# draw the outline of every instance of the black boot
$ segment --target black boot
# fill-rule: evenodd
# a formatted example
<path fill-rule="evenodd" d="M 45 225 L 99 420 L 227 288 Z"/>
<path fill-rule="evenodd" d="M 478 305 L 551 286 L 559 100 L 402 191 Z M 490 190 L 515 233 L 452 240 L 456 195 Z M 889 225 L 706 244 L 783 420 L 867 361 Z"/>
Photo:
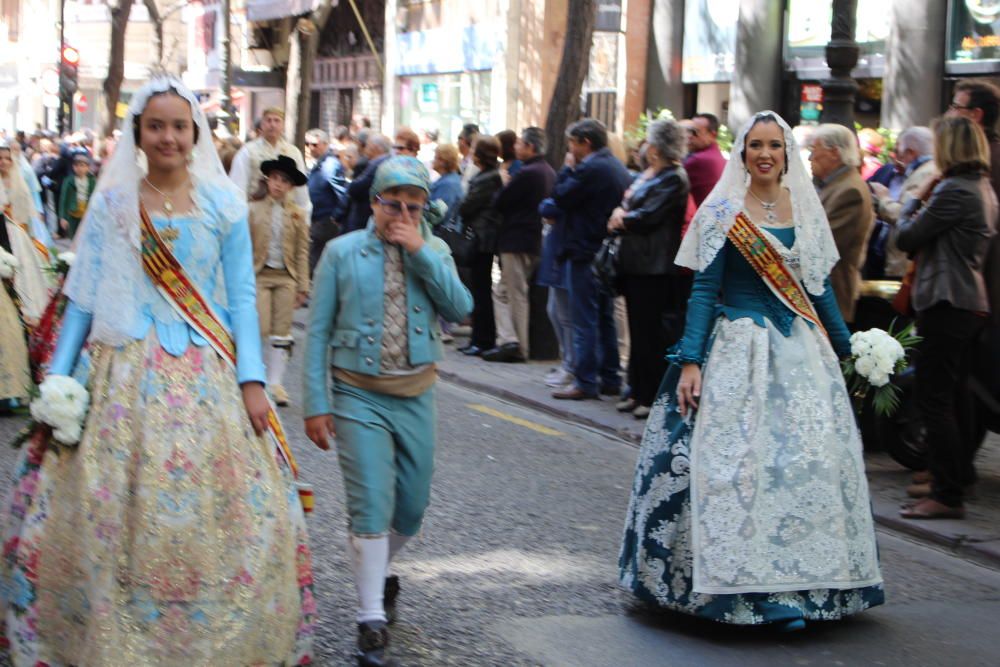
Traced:
<path fill-rule="evenodd" d="M 389 624 L 395 623 L 396 618 L 396 601 L 400 592 L 399 577 L 396 575 L 391 575 L 386 578 L 385 582 L 383 600 L 384 610 Z"/>
<path fill-rule="evenodd" d="M 398 663 L 388 656 L 389 637 L 385 622 L 373 621 L 358 624 L 357 660 L 359 667 L 398 667 Z"/>

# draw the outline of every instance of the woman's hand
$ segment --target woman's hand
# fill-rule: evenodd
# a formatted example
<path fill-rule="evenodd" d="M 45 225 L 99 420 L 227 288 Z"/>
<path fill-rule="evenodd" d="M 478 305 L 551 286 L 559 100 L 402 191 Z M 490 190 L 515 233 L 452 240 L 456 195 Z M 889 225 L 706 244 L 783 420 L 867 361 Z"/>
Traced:
<path fill-rule="evenodd" d="M 698 407 L 698 399 L 700 398 L 702 377 L 700 368 L 698 364 L 690 363 L 684 365 L 677 388 L 678 400 L 678 405 L 681 415 L 686 417 L 688 413 L 688 408 L 696 410 Z"/>
<path fill-rule="evenodd" d="M 256 382 L 248 382 L 241 385 L 243 400 L 252 425 L 257 435 L 262 435 L 266 430 L 268 426 L 267 416 L 270 409 L 262 383 Z"/>
<path fill-rule="evenodd" d="M 308 300 L 309 296 L 308 292 L 298 292 L 296 296 L 295 308 L 301 308 Z"/>
<path fill-rule="evenodd" d="M 329 450 L 330 446 L 329 442 L 335 435 L 333 415 L 328 414 L 305 418 L 305 428 L 307 436 L 316 446 L 323 450 Z"/>

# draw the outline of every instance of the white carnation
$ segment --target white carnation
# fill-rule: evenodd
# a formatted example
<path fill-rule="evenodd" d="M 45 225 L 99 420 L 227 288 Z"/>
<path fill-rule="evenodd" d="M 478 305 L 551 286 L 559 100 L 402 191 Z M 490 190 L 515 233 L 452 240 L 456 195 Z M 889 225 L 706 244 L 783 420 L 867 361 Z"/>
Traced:
<path fill-rule="evenodd" d="M 881 387 L 889 383 L 890 375 L 887 373 L 879 372 L 875 372 L 868 377 L 868 380 L 872 386 L 877 387 Z"/>
<path fill-rule="evenodd" d="M 69 251 L 65 251 L 58 254 L 57 258 L 61 262 L 65 263 L 71 267 L 77 255 L 73 252 Z"/>
<path fill-rule="evenodd" d="M 861 375 L 867 378 L 871 374 L 875 367 L 875 363 L 872 357 L 867 355 L 857 358 L 854 364 L 855 370 Z"/>
<path fill-rule="evenodd" d="M 69 445 L 78 443 L 82 433 L 82 428 L 89 405 L 89 395 L 85 388 L 76 380 L 67 376 L 49 375 L 39 387 L 40 396 L 31 403 L 30 410 L 33 418 L 37 421 L 48 425 L 53 428 L 53 437 L 63 444 Z"/>

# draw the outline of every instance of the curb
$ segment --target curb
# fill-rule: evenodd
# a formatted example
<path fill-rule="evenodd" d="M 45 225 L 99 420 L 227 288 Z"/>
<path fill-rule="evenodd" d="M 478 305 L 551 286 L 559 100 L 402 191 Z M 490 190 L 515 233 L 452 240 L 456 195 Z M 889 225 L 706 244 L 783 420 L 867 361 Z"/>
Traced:
<path fill-rule="evenodd" d="M 496 386 L 470 380 L 456 373 L 438 368 L 439 378 L 456 385 L 471 389 L 525 407 L 536 410 L 569 422 L 584 426 L 626 441 L 630 444 L 638 446 L 642 437 L 641 433 L 618 430 L 599 421 L 582 416 L 575 412 L 554 407 L 548 404 Z"/>
<path fill-rule="evenodd" d="M 971 541 L 964 537 L 950 538 L 923 526 L 925 522 L 903 519 L 897 516 L 872 513 L 876 523 L 896 533 L 910 536 L 924 542 L 930 543 L 944 548 L 951 553 L 991 569 L 1000 569 L 1000 549 L 987 547 L 988 543 Z"/>
<path fill-rule="evenodd" d="M 518 393 L 489 384 L 470 380 L 460 374 L 438 368 L 438 374 L 440 378 L 453 384 L 498 398 L 523 407 L 529 408 L 572 423 L 593 429 L 607 435 L 621 439 L 636 447 L 641 443 L 642 433 L 619 430 L 599 421 L 581 415 L 571 410 L 561 409 Z M 970 541 L 963 537 L 954 538 L 945 536 L 926 527 L 922 522 L 903 519 L 897 516 L 872 512 L 875 523 L 896 533 L 903 534 L 946 549 L 953 554 L 992 569 L 1000 569 L 1000 546 L 991 548 L 987 543 Z"/>

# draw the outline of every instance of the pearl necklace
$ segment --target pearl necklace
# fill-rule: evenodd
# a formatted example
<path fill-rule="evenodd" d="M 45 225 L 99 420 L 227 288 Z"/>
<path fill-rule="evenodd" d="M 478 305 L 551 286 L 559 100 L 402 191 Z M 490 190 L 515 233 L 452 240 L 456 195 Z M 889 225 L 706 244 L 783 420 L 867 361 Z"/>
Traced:
<path fill-rule="evenodd" d="M 764 210 L 765 218 L 766 221 L 772 223 L 777 223 L 778 219 L 775 210 L 780 200 L 780 194 L 779 199 L 772 202 L 766 202 L 764 201 L 754 193 L 752 189 L 748 188 L 749 194 L 756 200 L 757 200 Z"/>

